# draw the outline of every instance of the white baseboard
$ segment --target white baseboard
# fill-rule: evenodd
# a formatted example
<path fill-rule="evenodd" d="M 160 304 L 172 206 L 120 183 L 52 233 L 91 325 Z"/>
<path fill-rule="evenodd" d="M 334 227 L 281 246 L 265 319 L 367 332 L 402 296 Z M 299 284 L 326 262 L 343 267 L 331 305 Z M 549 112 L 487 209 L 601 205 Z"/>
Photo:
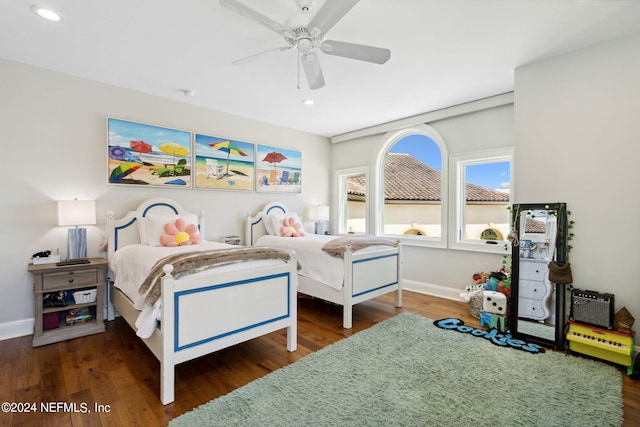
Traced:
<path fill-rule="evenodd" d="M 0 341 L 23 336 L 30 335 L 34 334 L 34 326 L 35 322 L 33 318 L 10 322 L 0 324 Z"/>
<path fill-rule="evenodd" d="M 421 282 L 408 280 L 402 280 L 402 288 L 406 290 L 452 300 L 461 301 L 460 294 L 463 290 L 444 286 Z"/>

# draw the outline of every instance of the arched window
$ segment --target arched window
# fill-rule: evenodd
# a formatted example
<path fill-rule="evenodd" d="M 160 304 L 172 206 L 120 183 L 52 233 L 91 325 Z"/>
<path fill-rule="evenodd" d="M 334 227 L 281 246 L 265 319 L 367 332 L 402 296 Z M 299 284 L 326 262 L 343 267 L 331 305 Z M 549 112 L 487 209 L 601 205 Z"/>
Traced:
<path fill-rule="evenodd" d="M 420 126 L 393 132 L 385 136 L 386 140 L 381 149 L 376 163 L 377 201 L 377 229 L 380 234 L 405 237 L 414 241 L 436 246 L 446 246 L 446 221 L 447 151 L 441 136 L 432 128 L 425 125 Z"/>

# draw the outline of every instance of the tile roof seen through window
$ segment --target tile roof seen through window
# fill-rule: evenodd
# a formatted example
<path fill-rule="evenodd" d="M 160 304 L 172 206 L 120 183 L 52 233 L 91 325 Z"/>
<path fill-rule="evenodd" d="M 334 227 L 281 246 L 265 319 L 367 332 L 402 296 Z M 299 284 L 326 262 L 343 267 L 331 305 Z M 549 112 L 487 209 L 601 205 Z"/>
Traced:
<path fill-rule="evenodd" d="M 385 201 L 393 201 L 440 202 L 441 173 L 412 156 L 408 154 L 388 153 L 385 162 Z M 509 203 L 509 194 L 503 192 L 490 189 L 474 184 L 466 183 L 467 202 L 486 202 Z M 350 196 L 365 196 L 365 186 L 364 177 L 358 176 L 348 179 L 347 191 Z"/>

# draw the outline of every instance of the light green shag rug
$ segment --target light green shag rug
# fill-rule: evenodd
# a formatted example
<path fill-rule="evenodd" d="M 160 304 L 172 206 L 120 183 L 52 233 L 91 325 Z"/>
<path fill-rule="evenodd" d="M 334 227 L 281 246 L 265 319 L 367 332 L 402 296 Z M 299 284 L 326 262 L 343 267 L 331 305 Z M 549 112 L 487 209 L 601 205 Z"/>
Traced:
<path fill-rule="evenodd" d="M 619 426 L 622 422 L 622 380 L 620 372 L 614 367 L 601 362 L 548 351 L 541 354 L 532 354 L 517 349 L 500 347 L 471 334 L 439 329 L 429 319 L 411 314 L 401 314 L 336 343 L 176 418 L 170 423 L 170 427 L 189 426 L 479 426 Z"/>

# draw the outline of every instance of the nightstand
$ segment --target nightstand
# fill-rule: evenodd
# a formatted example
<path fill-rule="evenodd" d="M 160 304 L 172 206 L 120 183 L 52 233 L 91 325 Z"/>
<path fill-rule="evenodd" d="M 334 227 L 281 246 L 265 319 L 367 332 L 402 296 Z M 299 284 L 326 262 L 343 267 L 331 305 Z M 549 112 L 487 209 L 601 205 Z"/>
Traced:
<path fill-rule="evenodd" d="M 35 324 L 33 342 L 34 347 L 92 334 L 104 332 L 105 328 L 103 317 L 103 295 L 108 260 L 101 258 L 91 258 L 87 264 L 60 266 L 54 264 L 28 265 L 28 271 L 33 275 L 34 281 L 35 313 Z"/>

